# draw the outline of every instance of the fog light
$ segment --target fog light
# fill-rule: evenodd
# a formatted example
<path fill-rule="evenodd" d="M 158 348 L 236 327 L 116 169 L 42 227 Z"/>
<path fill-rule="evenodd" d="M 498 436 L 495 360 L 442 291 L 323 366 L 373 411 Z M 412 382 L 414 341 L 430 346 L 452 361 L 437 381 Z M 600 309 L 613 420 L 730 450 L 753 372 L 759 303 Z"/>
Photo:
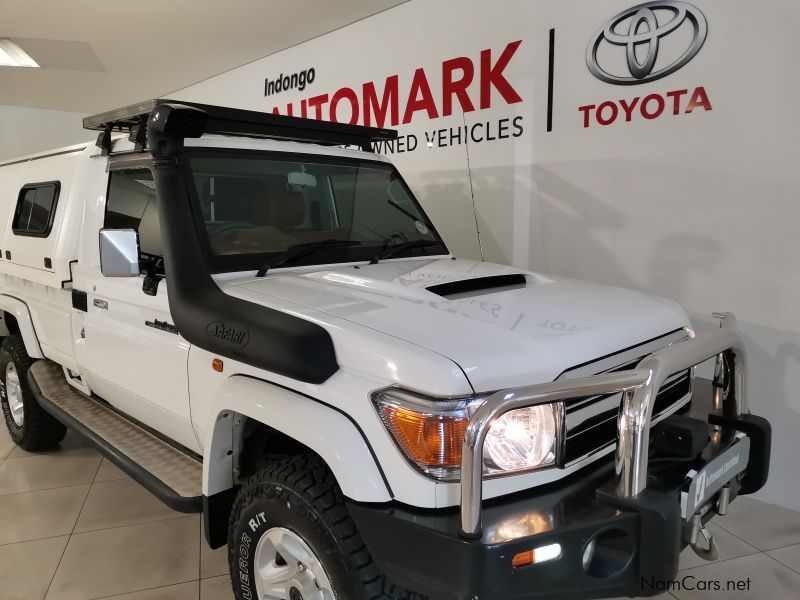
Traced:
<path fill-rule="evenodd" d="M 512 567 L 517 568 L 529 565 L 541 563 L 557 559 L 561 557 L 562 549 L 560 544 L 556 543 L 539 547 L 529 551 L 519 553 L 512 558 Z"/>
<path fill-rule="evenodd" d="M 532 510 L 531 512 L 515 518 L 502 521 L 495 525 L 486 528 L 486 538 L 487 542 L 492 544 L 510 541 L 551 531 L 554 529 L 554 518 L 552 514 L 540 513 Z"/>

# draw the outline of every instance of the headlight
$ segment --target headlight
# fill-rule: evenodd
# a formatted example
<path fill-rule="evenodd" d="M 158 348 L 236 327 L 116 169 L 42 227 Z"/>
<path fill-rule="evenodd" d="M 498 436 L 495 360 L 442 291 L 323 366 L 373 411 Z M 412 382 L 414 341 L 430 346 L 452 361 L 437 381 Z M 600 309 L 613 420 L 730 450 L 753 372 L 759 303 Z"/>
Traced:
<path fill-rule="evenodd" d="M 487 435 L 484 447 L 484 463 L 490 470 L 517 471 L 553 464 L 555 460 L 557 425 L 554 405 L 548 404 L 513 410 L 503 415 L 493 423 Z"/>
<path fill-rule="evenodd" d="M 459 478 L 464 434 L 470 418 L 488 396 L 436 399 L 396 388 L 388 388 L 374 393 L 372 397 L 381 419 L 404 454 L 417 468 L 427 475 L 442 480 L 455 480 Z M 563 429 L 564 411 L 563 403 L 554 403 L 510 411 L 495 421 L 491 426 L 484 445 L 484 476 L 493 477 L 555 466 Z"/>

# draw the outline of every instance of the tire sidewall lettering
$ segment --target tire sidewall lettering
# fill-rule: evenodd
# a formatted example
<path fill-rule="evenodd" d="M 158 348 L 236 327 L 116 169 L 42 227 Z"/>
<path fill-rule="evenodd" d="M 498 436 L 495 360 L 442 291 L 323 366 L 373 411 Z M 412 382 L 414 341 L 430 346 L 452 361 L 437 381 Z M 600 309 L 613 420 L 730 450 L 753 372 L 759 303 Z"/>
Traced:
<path fill-rule="evenodd" d="M 242 593 L 242 597 L 246 600 L 251 600 L 253 596 L 254 581 L 251 581 L 251 577 L 253 565 L 250 559 L 252 555 L 251 548 L 253 540 L 246 532 L 242 532 L 240 538 L 240 543 L 237 549 L 237 561 L 239 574 L 238 583 Z"/>
<path fill-rule="evenodd" d="M 236 552 L 236 562 L 238 573 L 237 582 L 244 600 L 250 600 L 255 597 L 254 560 L 255 549 L 260 538 L 271 527 L 267 525 L 266 512 L 255 509 L 249 518 L 242 519 Z"/>
<path fill-rule="evenodd" d="M 18 367 L 19 365 L 14 356 L 8 350 L 4 349 L 0 352 L 0 412 L 5 420 L 6 425 L 14 440 L 18 443 L 22 440 L 23 429 L 14 422 L 12 416 L 7 394 L 7 388 L 5 379 L 6 375 L 6 368 L 9 363 L 13 363 Z"/>
<path fill-rule="evenodd" d="M 13 362 L 13 358 L 5 350 L 0 353 L 0 400 L 7 402 L 6 373 L 6 367 L 9 362 Z"/>

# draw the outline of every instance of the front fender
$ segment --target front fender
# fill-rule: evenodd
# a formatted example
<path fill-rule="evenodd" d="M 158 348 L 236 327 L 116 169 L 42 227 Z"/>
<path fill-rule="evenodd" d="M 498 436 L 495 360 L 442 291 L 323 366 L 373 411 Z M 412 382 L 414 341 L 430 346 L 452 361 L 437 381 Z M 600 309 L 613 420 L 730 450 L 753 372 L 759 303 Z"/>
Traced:
<path fill-rule="evenodd" d="M 242 375 L 231 376 L 221 387 L 212 402 L 204 447 L 203 476 L 203 494 L 208 497 L 233 487 L 234 420 L 242 416 L 251 418 L 281 432 L 308 447 L 323 458 L 333 473 L 345 497 L 362 502 L 386 502 L 392 498 L 376 458 L 359 426 L 348 416 L 336 409 L 317 400 L 260 379 Z"/>

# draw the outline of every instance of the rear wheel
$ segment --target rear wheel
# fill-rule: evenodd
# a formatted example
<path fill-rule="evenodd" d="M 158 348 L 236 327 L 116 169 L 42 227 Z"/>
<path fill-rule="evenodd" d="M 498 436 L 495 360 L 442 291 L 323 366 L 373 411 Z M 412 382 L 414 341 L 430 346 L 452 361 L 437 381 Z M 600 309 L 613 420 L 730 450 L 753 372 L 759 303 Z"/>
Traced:
<path fill-rule="evenodd" d="M 58 444 L 66 434 L 66 427 L 41 408 L 27 382 L 28 369 L 33 362 L 27 353 L 21 336 L 14 334 L 6 337 L 0 346 L 0 404 L 10 436 L 15 443 L 24 449 L 30 451 L 45 450 Z"/>
<path fill-rule="evenodd" d="M 229 561 L 234 594 L 237 600 L 397 600 L 423 600 L 421 596 L 392 585 L 373 561 L 344 504 L 344 499 L 332 473 L 317 455 L 305 454 L 278 461 L 252 477 L 242 485 L 234 504 L 229 529 Z"/>

